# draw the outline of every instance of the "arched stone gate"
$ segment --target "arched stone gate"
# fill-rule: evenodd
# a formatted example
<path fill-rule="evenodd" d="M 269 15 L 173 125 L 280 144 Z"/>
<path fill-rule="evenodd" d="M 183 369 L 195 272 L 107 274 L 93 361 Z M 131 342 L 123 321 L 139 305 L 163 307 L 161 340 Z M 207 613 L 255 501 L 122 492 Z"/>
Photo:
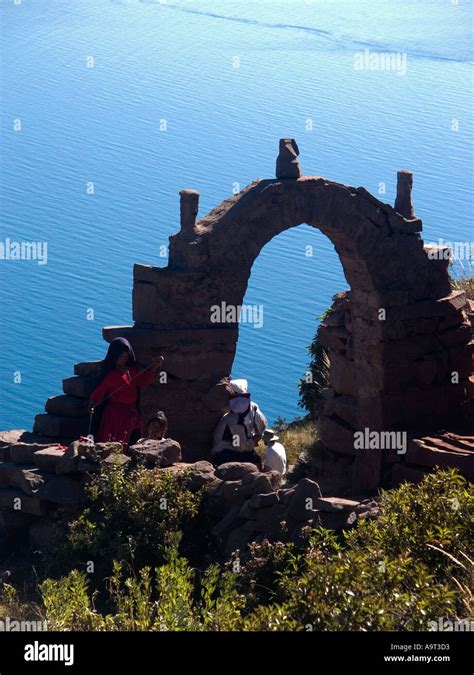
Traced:
<path fill-rule="evenodd" d="M 102 329 L 106 342 L 120 335 L 130 340 L 142 364 L 161 353 L 166 357 L 167 381 L 146 389 L 142 402 L 144 416 L 159 407 L 169 416 L 170 434 L 182 443 L 186 460 L 201 458 L 209 452 L 212 431 L 227 402 L 226 379 L 231 373 L 238 336 L 238 323 L 213 323 L 211 307 L 218 305 L 242 306 L 253 263 L 264 246 L 280 232 L 304 223 L 320 229 L 335 245 L 350 289 L 343 325 L 326 325 L 319 335 L 329 351 L 331 362 L 331 390 L 321 424 L 322 442 L 329 448 L 344 453 L 354 453 L 353 430 L 410 430 L 431 428 L 454 422 L 462 413 L 462 406 L 468 400 L 467 383 L 471 371 L 472 337 L 463 310 L 467 302 L 464 293 L 451 291 L 446 257 L 431 257 L 420 236 L 422 224 L 411 209 L 411 173 L 399 172 L 397 210 L 375 198 L 362 187 L 354 188 L 318 177 L 287 177 L 280 163 L 276 179 L 255 181 L 196 222 L 199 194 L 189 189 L 181 193 L 181 231 L 170 238 L 168 267 L 134 265 L 133 326 L 113 326 Z M 353 490 L 360 494 L 374 490 L 380 482 L 381 450 L 356 451 Z M 52 430 L 42 415 L 37 417 L 35 431 L 47 434 Z M 85 363 L 76 370 L 78 376 L 92 374 Z"/>

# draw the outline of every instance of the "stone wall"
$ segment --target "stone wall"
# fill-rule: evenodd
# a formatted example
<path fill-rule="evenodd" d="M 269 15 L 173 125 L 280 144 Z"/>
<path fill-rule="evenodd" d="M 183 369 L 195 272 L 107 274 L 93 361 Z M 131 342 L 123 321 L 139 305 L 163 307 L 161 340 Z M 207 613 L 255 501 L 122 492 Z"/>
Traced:
<path fill-rule="evenodd" d="M 233 307 L 242 305 L 253 263 L 264 246 L 282 231 L 305 223 L 321 230 L 332 242 L 340 258 L 350 291 L 338 311 L 321 329 L 321 337 L 331 354 L 331 396 L 321 421 L 323 442 L 335 452 L 348 453 L 350 435 L 355 429 L 419 431 L 423 428 L 446 428 L 460 423 L 473 398 L 472 383 L 474 342 L 470 331 L 465 294 L 452 291 L 443 250 L 425 247 L 421 238 L 422 222 L 415 214 L 411 200 L 412 176 L 408 171 L 399 172 L 395 208 L 381 202 L 361 187 L 350 187 L 319 177 L 303 177 L 297 161 L 298 148 L 292 139 L 281 139 L 276 179 L 256 180 L 196 222 L 199 194 L 190 189 L 181 192 L 181 231 L 170 238 L 168 267 L 162 268 L 135 264 L 133 291 L 133 326 L 109 326 L 102 331 L 107 342 L 120 335 L 129 339 L 143 365 L 156 355 L 164 354 L 168 380 L 150 387 L 141 400 L 143 416 L 162 408 L 170 420 L 170 435 L 181 442 L 186 461 L 208 458 L 212 432 L 227 403 L 226 383 L 232 369 L 238 334 L 238 323 L 213 324 L 211 308 L 224 302 Z M 34 432 L 66 442 L 88 431 L 85 402 L 91 390 L 98 363 L 75 365 L 75 377 L 63 381 L 64 395 L 47 399 L 46 413 L 36 416 Z M 355 494 L 374 493 L 382 478 L 382 453 L 355 452 L 353 488 Z"/>
<path fill-rule="evenodd" d="M 32 550 L 43 550 L 53 544 L 55 524 L 60 511 L 78 515 L 86 502 L 85 487 L 91 476 L 99 471 L 101 465 L 132 465 L 138 455 L 152 471 L 188 472 L 187 488 L 193 492 L 203 487 L 206 491 L 206 507 L 213 527 L 212 534 L 216 548 L 227 559 L 237 548 L 243 555 L 248 543 L 266 538 L 277 541 L 298 540 L 304 527 L 320 525 L 336 530 L 353 526 L 359 518 L 376 516 L 377 504 L 370 500 L 350 500 L 333 497 L 323 498 L 317 482 L 305 478 L 291 486 L 282 487 L 282 477 L 278 472 L 260 473 L 253 464 L 239 463 L 225 464 L 216 469 L 208 462 L 184 463 L 177 461 L 176 447 L 157 450 L 136 447 L 132 452 L 132 458 L 123 454 L 120 445 L 111 443 L 90 445 L 76 441 L 67 448 L 23 442 L 17 438 L 0 439 L 0 543 L 6 539 L 28 542 Z"/>
<path fill-rule="evenodd" d="M 402 480 L 420 480 L 423 474 L 436 466 L 458 468 L 469 480 L 474 480 L 474 456 L 473 413 L 474 377 L 472 373 L 472 340 L 474 333 L 474 303 L 466 301 L 464 292 L 455 291 L 441 300 L 420 302 L 409 311 L 399 311 L 391 333 L 386 331 L 382 347 L 383 368 L 378 371 L 378 381 L 371 384 L 380 391 L 381 404 L 385 407 L 386 430 L 407 430 L 406 452 L 393 450 L 383 451 L 381 459 L 381 481 L 386 487 L 398 485 Z M 358 428 L 358 388 L 354 355 L 353 322 L 351 292 L 336 295 L 330 313 L 321 324 L 317 334 L 319 343 L 325 348 L 329 359 L 329 387 L 323 391 L 324 403 L 319 420 L 320 441 L 328 451 L 336 456 L 356 459 L 357 453 L 354 444 L 354 436 Z M 452 383 L 453 373 L 459 375 L 459 383 Z M 366 457 L 370 461 L 372 450 L 365 448 Z"/>
<path fill-rule="evenodd" d="M 210 462 L 203 460 L 193 463 L 182 463 L 179 446 L 175 441 L 155 442 L 133 446 L 125 456 L 119 443 L 92 444 L 75 441 L 68 447 L 38 443 L 21 432 L 0 435 L 0 546 L 5 541 L 28 542 L 32 550 L 43 550 L 55 544 L 54 533 L 58 515 L 78 516 L 86 503 L 86 486 L 92 476 L 105 466 L 119 466 L 127 470 L 139 458 L 149 470 L 188 473 L 187 488 L 193 492 L 203 487 L 206 492 L 206 506 L 215 546 L 225 559 L 238 549 L 244 555 L 249 543 L 267 538 L 271 541 L 296 541 L 305 534 L 305 529 L 321 525 L 336 531 L 354 526 L 360 518 L 377 517 L 377 501 L 362 496 L 351 498 L 336 497 L 330 486 L 335 475 L 328 475 L 322 470 L 317 482 L 306 477 L 293 484 L 283 484 L 282 477 L 278 472 L 261 473 L 252 463 L 227 463 L 216 469 Z M 402 457 L 393 454 L 388 462 L 389 474 L 385 478 L 395 487 L 405 480 L 417 482 L 436 466 L 455 466 L 470 479 L 474 481 L 474 438 L 469 436 L 470 450 L 465 437 L 450 433 L 436 437 L 411 439 L 407 454 Z"/>

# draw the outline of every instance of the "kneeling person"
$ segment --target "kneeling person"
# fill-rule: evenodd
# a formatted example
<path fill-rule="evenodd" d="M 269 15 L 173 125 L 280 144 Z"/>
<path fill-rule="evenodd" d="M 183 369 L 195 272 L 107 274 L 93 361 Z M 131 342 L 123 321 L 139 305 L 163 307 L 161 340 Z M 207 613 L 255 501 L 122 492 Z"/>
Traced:
<path fill-rule="evenodd" d="M 263 434 L 263 440 L 266 446 L 266 448 L 263 463 L 265 472 L 275 470 L 284 475 L 287 469 L 287 461 L 285 447 L 279 442 L 279 438 L 272 429 L 266 429 Z"/>
<path fill-rule="evenodd" d="M 255 449 L 266 427 L 267 421 L 257 404 L 251 400 L 247 380 L 240 379 L 229 382 L 232 393 L 229 403 L 229 412 L 224 415 L 219 422 L 214 433 L 214 442 L 212 452 L 212 460 L 216 466 L 228 462 L 252 462 L 261 470 L 261 460 Z"/>

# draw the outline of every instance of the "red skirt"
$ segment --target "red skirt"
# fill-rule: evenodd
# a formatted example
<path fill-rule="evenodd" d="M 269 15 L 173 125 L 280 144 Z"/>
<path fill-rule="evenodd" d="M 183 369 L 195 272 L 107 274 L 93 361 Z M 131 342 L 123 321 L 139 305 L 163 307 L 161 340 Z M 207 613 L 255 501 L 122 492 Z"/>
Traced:
<path fill-rule="evenodd" d="M 134 430 L 138 430 L 141 436 L 143 436 L 142 424 L 135 405 L 109 402 L 106 406 L 103 412 L 99 428 L 98 437 L 97 442 L 122 442 L 124 446 L 128 446 L 131 434 Z"/>

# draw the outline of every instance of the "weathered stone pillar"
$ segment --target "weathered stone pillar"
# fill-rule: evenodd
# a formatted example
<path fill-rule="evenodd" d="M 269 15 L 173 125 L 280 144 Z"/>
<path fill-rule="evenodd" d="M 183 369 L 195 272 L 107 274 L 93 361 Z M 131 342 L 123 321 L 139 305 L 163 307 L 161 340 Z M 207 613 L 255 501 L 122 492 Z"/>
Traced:
<path fill-rule="evenodd" d="M 411 195 L 413 184 L 413 173 L 407 170 L 402 170 L 397 172 L 397 193 L 394 207 L 396 211 L 408 219 L 412 219 L 416 218 L 412 203 Z"/>
<path fill-rule="evenodd" d="M 193 231 L 194 228 L 199 207 L 199 192 L 191 189 L 185 189 L 180 191 L 180 223 L 182 231 Z"/>
<path fill-rule="evenodd" d="M 291 178 L 295 179 L 300 178 L 302 174 L 297 158 L 299 154 L 299 150 L 295 140 L 288 138 L 280 139 L 279 148 L 279 155 L 276 162 L 276 178 Z"/>

